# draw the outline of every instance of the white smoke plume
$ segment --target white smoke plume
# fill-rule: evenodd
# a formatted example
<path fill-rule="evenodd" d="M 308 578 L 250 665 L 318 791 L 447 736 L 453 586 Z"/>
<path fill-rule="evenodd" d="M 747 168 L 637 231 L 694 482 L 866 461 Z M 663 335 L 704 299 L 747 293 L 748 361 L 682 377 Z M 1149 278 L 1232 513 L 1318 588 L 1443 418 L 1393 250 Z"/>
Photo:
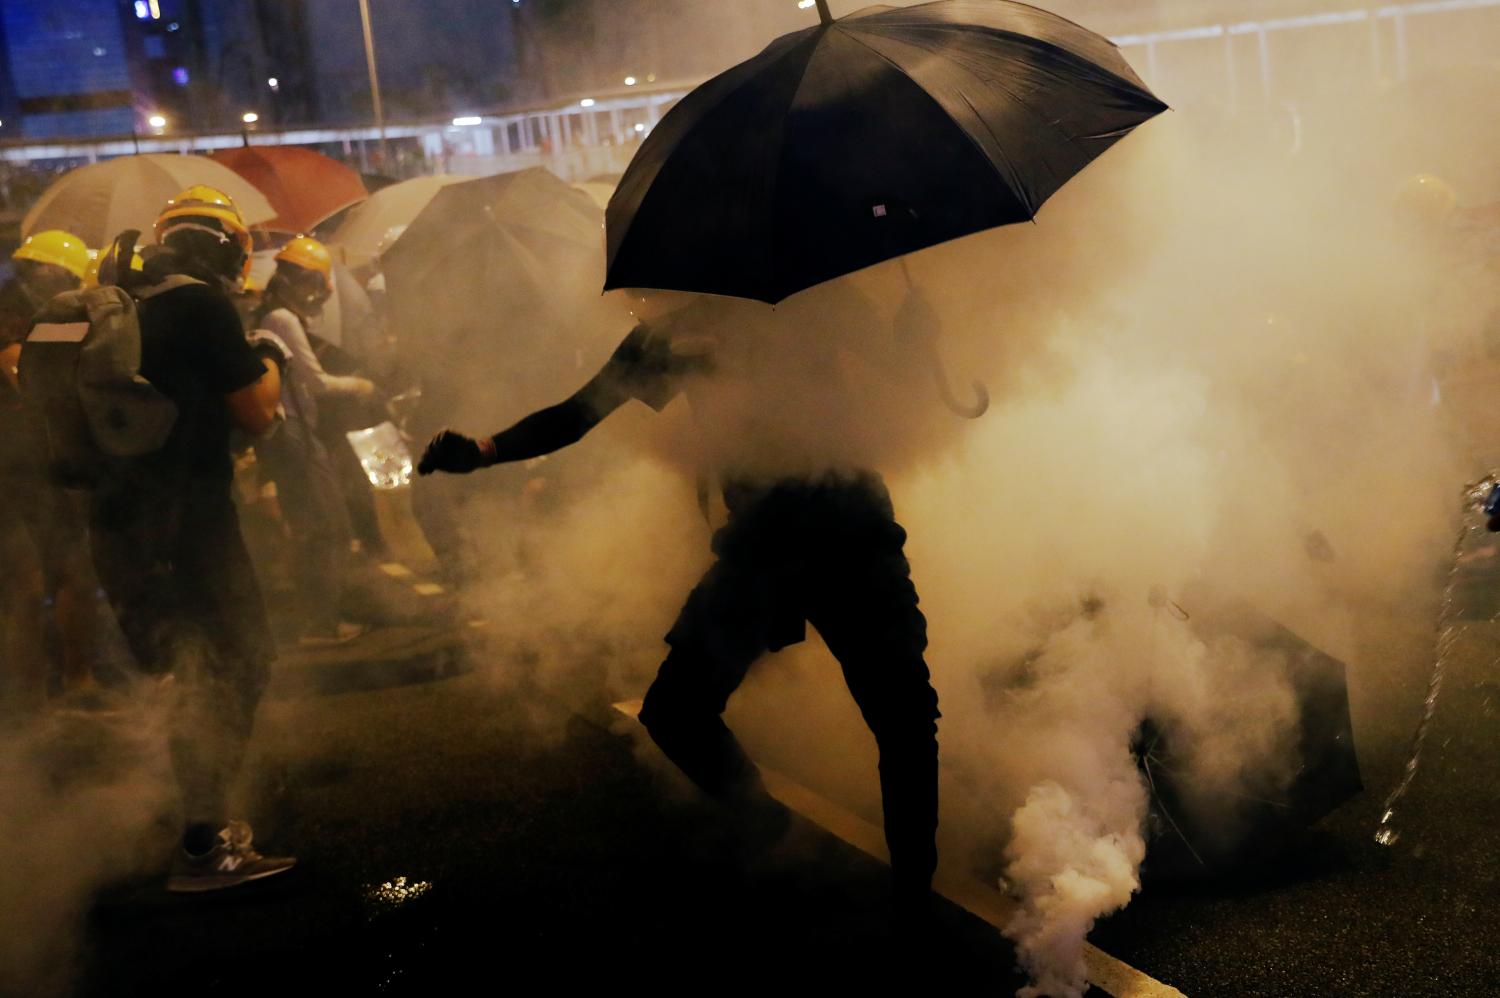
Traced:
<path fill-rule="evenodd" d="M 587 647 L 609 659 L 611 692 L 639 695 L 664 649 L 660 639 L 706 557 L 707 526 L 692 504 L 693 481 L 705 459 L 730 455 L 769 475 L 819 463 L 875 466 L 890 483 L 930 627 L 930 663 L 943 710 L 943 854 L 948 864 L 1002 864 L 1022 911 L 1009 928 L 1037 995 L 1080 995 L 1082 946 L 1093 921 L 1129 902 L 1146 852 L 1146 793 L 1131 744 L 1143 720 L 1168 728 L 1204 810 L 1229 795 L 1278 789 L 1290 775 L 1295 704 L 1284 661 L 1199 625 L 1189 593 L 1204 583 L 1246 602 L 1347 662 L 1361 751 L 1401 735 L 1380 723 L 1375 666 L 1352 657 L 1368 610 L 1409 611 L 1429 599 L 1434 566 L 1447 550 L 1457 487 L 1473 476 L 1441 394 L 1441 357 L 1476 357 L 1474 322 L 1488 300 L 1442 290 L 1462 278 L 1459 232 L 1415 232 L 1392 209 L 1404 165 L 1352 173 L 1344 149 L 1361 147 L 1373 126 L 1330 120 L 1317 148 L 1290 159 L 1250 121 L 1234 140 L 1206 116 L 1181 113 L 1150 123 L 1064 189 L 1030 226 L 1014 226 L 914 255 L 907 266 L 941 322 L 941 347 L 958 384 L 975 375 L 989 382 L 996 405 L 980 423 L 961 422 L 938 405 L 925 369 L 906 362 L 889 329 L 909 290 L 900 269 L 886 264 L 780 305 L 715 302 L 699 319 L 744 375 L 690 414 L 680 400 L 661 417 L 622 411 L 581 454 L 639 454 L 568 498 L 562 509 L 513 524 L 531 549 L 526 572 L 474 596 L 514 643 L 539 649 L 543 680 L 563 689 L 578 681 L 565 661 Z M 872 743 L 817 639 L 754 669 L 731 708 L 730 721 L 754 753 L 869 813 L 877 813 Z M 798 723 L 789 731 L 786 703 L 798 703 Z"/>

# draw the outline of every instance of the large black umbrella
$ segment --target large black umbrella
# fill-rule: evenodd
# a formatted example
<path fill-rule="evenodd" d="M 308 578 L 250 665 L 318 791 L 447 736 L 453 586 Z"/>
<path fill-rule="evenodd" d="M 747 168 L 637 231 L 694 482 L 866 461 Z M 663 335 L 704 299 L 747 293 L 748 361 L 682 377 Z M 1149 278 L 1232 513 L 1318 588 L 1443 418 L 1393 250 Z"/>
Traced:
<path fill-rule="evenodd" d="M 608 287 L 648 287 L 711 293 L 776 302 L 802 289 L 896 256 L 992 227 L 1032 219 L 1050 195 L 1133 128 L 1164 110 L 1108 40 L 1054 14 L 1007 0 L 941 0 L 909 8 L 873 7 L 834 22 L 820 0 L 823 24 L 780 38 L 758 55 L 698 87 L 670 112 L 642 145 L 608 207 Z"/>

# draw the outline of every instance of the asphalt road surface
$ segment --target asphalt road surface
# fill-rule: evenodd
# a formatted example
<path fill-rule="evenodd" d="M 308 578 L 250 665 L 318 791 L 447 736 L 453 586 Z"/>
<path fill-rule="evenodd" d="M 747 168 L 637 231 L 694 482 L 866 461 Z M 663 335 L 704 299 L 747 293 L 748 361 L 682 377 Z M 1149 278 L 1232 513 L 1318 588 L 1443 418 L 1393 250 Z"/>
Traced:
<path fill-rule="evenodd" d="M 109 887 L 88 912 L 69 989 L 84 995 L 325 993 L 348 994 L 540 993 L 541 989 L 626 988 L 661 994 L 836 988 L 843 994 L 913 986 L 933 995 L 975 989 L 1003 996 L 1021 985 L 1012 950 L 991 924 L 942 901 L 932 939 L 915 940 L 891 919 L 882 864 L 800 816 L 785 850 L 745 863 L 731 822 L 669 770 L 633 725 L 600 703 L 566 706 L 526 692 L 514 666 L 489 662 L 454 676 L 438 655 L 435 667 L 369 668 L 325 662 L 317 682 L 286 675 L 261 717 L 250 795 L 260 843 L 296 852 L 300 867 L 284 877 L 211 897 L 173 897 L 153 874 Z M 1499 630 L 1475 607 L 1453 654 L 1419 773 L 1397 823 L 1402 837 L 1390 848 L 1373 841 L 1382 799 L 1401 771 L 1431 667 L 1431 633 L 1419 614 L 1366 626 L 1358 654 L 1387 663 L 1385 686 L 1355 691 L 1366 791 L 1333 813 L 1289 854 L 1212 881 L 1152 879 L 1127 909 L 1098 926 L 1091 939 L 1099 948 L 1170 987 L 1193 996 L 1500 995 L 1500 794 L 1495 767 L 1500 740 Z"/>

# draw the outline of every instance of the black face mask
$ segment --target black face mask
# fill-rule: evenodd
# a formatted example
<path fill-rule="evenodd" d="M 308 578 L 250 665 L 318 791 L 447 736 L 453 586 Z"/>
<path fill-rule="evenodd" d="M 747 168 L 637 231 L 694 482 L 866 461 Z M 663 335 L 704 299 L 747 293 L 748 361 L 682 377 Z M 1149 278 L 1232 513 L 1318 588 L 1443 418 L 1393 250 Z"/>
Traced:
<path fill-rule="evenodd" d="M 38 309 L 58 294 L 77 289 L 82 284 L 72 273 L 59 266 L 30 260 L 23 260 L 15 262 L 15 270 L 18 281 L 28 297 Z"/>
<path fill-rule="evenodd" d="M 281 266 L 268 283 L 267 292 L 303 318 L 313 318 L 319 316 L 331 294 L 331 290 L 322 275 L 312 271 Z"/>
<path fill-rule="evenodd" d="M 148 259 L 147 274 L 179 273 L 229 289 L 236 287 L 242 274 L 246 256 L 241 246 L 235 241 L 209 232 L 174 230 L 166 238 L 164 245 L 167 252 L 160 258 Z"/>

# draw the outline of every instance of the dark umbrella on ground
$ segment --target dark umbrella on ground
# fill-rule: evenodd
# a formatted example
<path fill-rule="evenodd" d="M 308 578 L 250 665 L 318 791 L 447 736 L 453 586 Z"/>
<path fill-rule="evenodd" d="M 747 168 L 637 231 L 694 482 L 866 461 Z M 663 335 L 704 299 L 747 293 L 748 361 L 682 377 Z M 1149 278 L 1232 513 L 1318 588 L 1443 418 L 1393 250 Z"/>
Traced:
<path fill-rule="evenodd" d="M 1133 128 L 1164 110 L 1108 40 L 1056 15 L 1006 0 L 942 0 L 909 8 L 873 7 L 835 22 L 819 0 L 823 24 L 778 39 L 760 54 L 695 89 L 663 119 L 637 153 L 608 208 L 608 287 L 646 287 L 710 293 L 775 302 L 801 290 L 867 266 L 981 230 L 1031 219 L 1054 192 Z"/>
<path fill-rule="evenodd" d="M 1195 630 L 1201 636 L 1231 636 L 1284 662 L 1285 674 L 1296 705 L 1290 772 L 1232 790 L 1208 786 L 1193 776 L 1189 759 L 1184 758 L 1171 730 L 1148 720 L 1139 731 L 1134 750 L 1150 795 L 1148 873 L 1156 877 L 1193 876 L 1226 871 L 1247 863 L 1274 860 L 1297 847 L 1307 829 L 1363 790 L 1354 742 L 1345 664 L 1250 606 L 1200 593 L 1193 598 Z"/>

